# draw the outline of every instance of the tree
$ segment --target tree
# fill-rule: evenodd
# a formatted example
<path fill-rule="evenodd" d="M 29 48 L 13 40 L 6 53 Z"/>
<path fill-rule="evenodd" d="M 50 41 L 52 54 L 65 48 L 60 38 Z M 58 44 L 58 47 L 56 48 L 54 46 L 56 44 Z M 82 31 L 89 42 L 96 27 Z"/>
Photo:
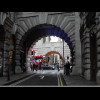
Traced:
<path fill-rule="evenodd" d="M 55 63 L 58 63 L 58 57 L 59 56 L 55 55 Z"/>

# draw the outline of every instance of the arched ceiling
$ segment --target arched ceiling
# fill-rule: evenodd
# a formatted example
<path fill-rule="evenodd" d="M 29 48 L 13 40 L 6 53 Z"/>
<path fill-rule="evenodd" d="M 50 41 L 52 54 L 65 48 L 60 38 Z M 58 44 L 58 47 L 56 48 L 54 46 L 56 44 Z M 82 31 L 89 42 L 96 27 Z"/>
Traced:
<path fill-rule="evenodd" d="M 27 31 L 32 30 L 30 29 L 38 25 L 45 24 L 55 25 L 56 26 L 63 30 L 64 30 L 64 32 L 69 34 L 69 32 L 75 28 L 75 13 L 73 12 L 68 13 L 64 12 L 22 12 L 21 14 L 20 12 L 16 21 L 16 25 L 18 26 L 18 31 L 20 34 L 20 36 L 23 36 Z"/>
<path fill-rule="evenodd" d="M 17 27 L 18 26 L 16 34 L 16 40 L 17 38 L 16 44 L 18 45 L 22 45 L 20 46 L 22 49 L 23 44 L 29 48 L 34 41 L 38 41 L 41 38 L 45 36 L 49 36 L 48 35 L 60 37 L 60 38 L 65 40 L 65 41 L 69 46 L 72 51 L 72 44 L 71 40 L 74 41 L 75 39 L 73 38 L 75 34 L 75 13 L 73 12 L 27 12 L 29 13 L 25 12 L 21 12 L 23 13 L 19 13 L 16 23 Z"/>
<path fill-rule="evenodd" d="M 29 49 L 31 45 L 32 43 L 33 45 L 33 41 L 34 42 L 42 37 L 47 36 L 56 36 L 62 39 L 66 42 L 70 49 L 72 49 L 72 42 L 71 42 L 69 37 L 68 36 L 64 31 L 57 27 L 50 25 L 41 25 L 36 27 L 32 30 L 30 31 L 28 31 L 30 32 L 23 37 L 23 42 L 22 46 L 24 46 L 25 43 L 25 46 Z"/>

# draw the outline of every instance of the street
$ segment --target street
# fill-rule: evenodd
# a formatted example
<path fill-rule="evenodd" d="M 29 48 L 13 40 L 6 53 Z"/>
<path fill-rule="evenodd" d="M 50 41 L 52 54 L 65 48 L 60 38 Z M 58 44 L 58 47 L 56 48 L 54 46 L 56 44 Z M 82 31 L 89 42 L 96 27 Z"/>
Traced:
<path fill-rule="evenodd" d="M 63 77 L 61 72 L 63 71 L 58 72 L 57 70 L 46 70 L 40 71 L 39 69 L 36 73 L 28 77 L 18 81 L 14 83 L 10 84 L 10 86 L 66 86 L 66 83 Z"/>

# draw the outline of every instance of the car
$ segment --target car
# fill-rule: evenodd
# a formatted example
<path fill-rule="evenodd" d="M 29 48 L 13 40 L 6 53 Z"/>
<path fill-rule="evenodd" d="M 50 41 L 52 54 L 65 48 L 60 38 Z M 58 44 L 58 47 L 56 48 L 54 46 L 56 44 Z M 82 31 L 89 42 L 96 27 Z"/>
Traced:
<path fill-rule="evenodd" d="M 43 65 L 40 67 L 44 69 L 42 70 L 54 70 L 54 67 L 50 65 Z"/>
<path fill-rule="evenodd" d="M 51 70 L 52 68 L 50 66 L 46 65 L 42 65 L 41 68 L 44 70 Z"/>

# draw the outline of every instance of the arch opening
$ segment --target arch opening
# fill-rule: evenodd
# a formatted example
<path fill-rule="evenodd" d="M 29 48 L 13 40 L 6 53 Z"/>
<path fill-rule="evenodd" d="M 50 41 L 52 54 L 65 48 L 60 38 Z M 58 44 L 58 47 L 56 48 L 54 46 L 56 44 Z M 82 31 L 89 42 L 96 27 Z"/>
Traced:
<path fill-rule="evenodd" d="M 33 42 L 36 42 L 42 38 L 48 36 L 56 36 L 60 38 L 66 42 L 72 52 L 73 50 L 72 43 L 69 36 L 66 34 L 68 33 L 66 33 L 58 27 L 57 27 L 53 25 L 49 25 L 45 24 L 46 25 L 39 25 L 33 28 L 26 33 L 22 38 L 19 44 L 22 46 L 27 47 L 27 51 L 28 51 L 30 47 Z"/>
<path fill-rule="evenodd" d="M 55 36 L 60 38 L 67 43 L 68 47 L 69 45 L 70 53 L 73 60 L 73 50 L 72 43 L 69 36 L 62 30 L 60 28 L 53 25 L 39 25 L 35 27 L 30 30 L 26 33 L 25 34 L 22 38 L 20 42 L 20 46 L 22 50 L 23 51 L 25 51 L 23 52 L 25 53 L 21 52 L 24 57 L 20 59 L 23 59 L 22 63 L 24 60 L 24 63 L 26 59 L 26 55 L 27 55 L 30 48 L 32 44 L 37 42 L 39 40 L 44 37 L 51 36 Z"/>
<path fill-rule="evenodd" d="M 58 54 L 63 61 L 64 61 L 63 57 L 59 52 L 55 51 L 51 51 L 46 54 L 44 55 L 48 58 L 51 54 Z"/>

